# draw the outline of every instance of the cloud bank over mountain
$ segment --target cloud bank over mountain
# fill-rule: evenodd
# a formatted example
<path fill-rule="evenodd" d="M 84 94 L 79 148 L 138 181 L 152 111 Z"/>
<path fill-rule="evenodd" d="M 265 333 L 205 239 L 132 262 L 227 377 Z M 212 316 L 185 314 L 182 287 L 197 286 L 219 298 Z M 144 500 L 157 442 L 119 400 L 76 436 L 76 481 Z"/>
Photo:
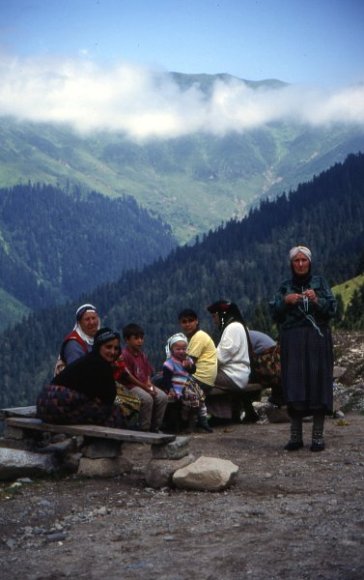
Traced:
<path fill-rule="evenodd" d="M 167 72 L 124 63 L 105 68 L 85 59 L 74 60 L 37 58 L 22 59 L 6 55 L 0 55 L 0 115 L 37 122 L 68 123 L 81 133 L 99 130 L 124 132 L 130 139 L 141 141 L 153 138 L 170 139 L 202 131 L 221 136 L 230 131 L 244 132 L 275 122 L 289 121 L 316 126 L 338 123 L 364 126 L 364 85 L 352 86 L 333 90 L 293 85 L 280 88 L 265 88 L 253 89 L 243 81 L 232 79 L 226 82 L 217 79 L 209 96 L 202 92 L 198 85 L 183 90 Z"/>

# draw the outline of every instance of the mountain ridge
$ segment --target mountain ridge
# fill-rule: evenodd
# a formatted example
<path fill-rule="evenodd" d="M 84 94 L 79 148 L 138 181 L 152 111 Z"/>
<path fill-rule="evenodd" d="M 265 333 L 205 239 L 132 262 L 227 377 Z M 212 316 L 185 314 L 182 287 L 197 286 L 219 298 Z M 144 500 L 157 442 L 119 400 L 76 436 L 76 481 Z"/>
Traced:
<path fill-rule="evenodd" d="M 273 198 L 284 191 L 289 191 L 336 163 L 343 161 L 348 154 L 364 150 L 364 131 L 360 126 L 336 125 L 313 127 L 293 122 L 276 122 L 242 132 L 230 131 L 220 135 L 200 131 L 183 137 L 151 139 L 145 142 L 133 141 L 120 132 L 96 131 L 86 134 L 76 133 L 68 125 L 16 121 L 10 118 L 0 118 L 0 136 L 3 145 L 0 151 L 0 187 L 8 187 L 29 181 L 52 184 L 66 190 L 73 186 L 85 191 L 94 190 L 111 197 L 131 195 L 153 215 L 170 224 L 179 243 L 190 243 L 196 235 L 200 235 L 234 217 L 241 218 L 248 213 L 250 207 L 265 197 Z M 190 89 L 197 84 L 202 94 L 207 95 L 217 81 L 242 82 L 231 75 L 186 75 L 174 72 L 171 76 L 181 89 Z M 287 84 L 274 79 L 263 81 L 243 81 L 258 92 L 264 88 L 277 89 Z"/>

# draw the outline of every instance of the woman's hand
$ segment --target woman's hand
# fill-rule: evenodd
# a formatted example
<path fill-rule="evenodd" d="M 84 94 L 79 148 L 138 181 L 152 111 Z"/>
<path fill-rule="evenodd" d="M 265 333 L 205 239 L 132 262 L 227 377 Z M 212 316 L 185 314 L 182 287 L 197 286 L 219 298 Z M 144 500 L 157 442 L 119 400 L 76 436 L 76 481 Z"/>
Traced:
<path fill-rule="evenodd" d="M 314 290 L 312 289 L 308 289 L 302 294 L 306 297 L 311 301 L 316 303 L 318 299 L 316 294 Z"/>
<path fill-rule="evenodd" d="M 289 305 L 293 305 L 298 303 L 298 302 L 302 301 L 302 294 L 292 293 L 291 294 L 287 294 L 284 298 L 284 302 Z"/>

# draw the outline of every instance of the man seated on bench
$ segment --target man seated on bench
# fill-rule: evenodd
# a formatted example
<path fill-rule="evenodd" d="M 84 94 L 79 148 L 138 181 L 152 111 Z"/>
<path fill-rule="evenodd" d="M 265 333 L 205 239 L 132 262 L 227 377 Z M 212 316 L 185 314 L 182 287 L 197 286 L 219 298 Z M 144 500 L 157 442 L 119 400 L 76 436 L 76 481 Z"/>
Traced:
<path fill-rule="evenodd" d="M 248 332 L 240 310 L 236 304 L 225 300 L 220 300 L 210 305 L 207 309 L 212 315 L 214 322 L 218 325 L 220 332 L 220 338 L 217 349 L 218 370 L 214 386 L 207 401 L 208 411 L 217 417 L 232 419 L 240 419 L 240 407 L 239 400 L 243 404 L 245 413 L 243 422 L 256 422 L 259 418 L 252 404 L 250 394 L 244 391 L 248 384 L 250 373 L 249 343 Z M 230 406 L 218 402 L 212 396 L 220 393 L 231 396 L 226 398 L 235 403 L 232 410 Z"/>
<path fill-rule="evenodd" d="M 106 327 L 97 331 L 94 338 L 94 343 L 91 351 L 68 365 L 58 375 L 53 378 L 52 383 L 44 386 L 37 398 L 37 417 L 48 423 L 63 424 L 91 424 L 122 428 L 127 426 L 119 405 L 114 405 L 116 394 L 116 386 L 113 374 L 114 370 L 114 364 L 121 351 L 120 334 Z"/>

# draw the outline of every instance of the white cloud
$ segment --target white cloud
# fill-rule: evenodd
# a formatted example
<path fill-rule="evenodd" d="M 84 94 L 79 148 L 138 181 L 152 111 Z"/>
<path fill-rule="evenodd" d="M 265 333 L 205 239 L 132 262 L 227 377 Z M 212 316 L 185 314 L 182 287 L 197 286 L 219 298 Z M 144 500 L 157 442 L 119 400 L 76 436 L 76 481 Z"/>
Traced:
<path fill-rule="evenodd" d="M 288 120 L 292 122 L 307 123 L 314 126 L 334 123 L 353 124 L 364 126 L 364 85 L 327 91 L 307 87 L 289 86 L 279 89 L 253 89 L 243 82 L 232 80 L 228 82 L 216 81 L 212 93 L 208 99 L 197 86 L 182 91 L 167 73 L 122 63 L 112 68 L 103 69 L 89 60 L 21 59 L 2 55 L 0 59 L 0 115 L 10 115 L 20 119 L 36 121 L 68 123 L 80 131 L 85 132 L 99 129 L 125 132 L 131 139 L 165 138 L 176 137 L 200 131 L 221 135 L 229 131 L 245 131 L 273 122 Z"/>

